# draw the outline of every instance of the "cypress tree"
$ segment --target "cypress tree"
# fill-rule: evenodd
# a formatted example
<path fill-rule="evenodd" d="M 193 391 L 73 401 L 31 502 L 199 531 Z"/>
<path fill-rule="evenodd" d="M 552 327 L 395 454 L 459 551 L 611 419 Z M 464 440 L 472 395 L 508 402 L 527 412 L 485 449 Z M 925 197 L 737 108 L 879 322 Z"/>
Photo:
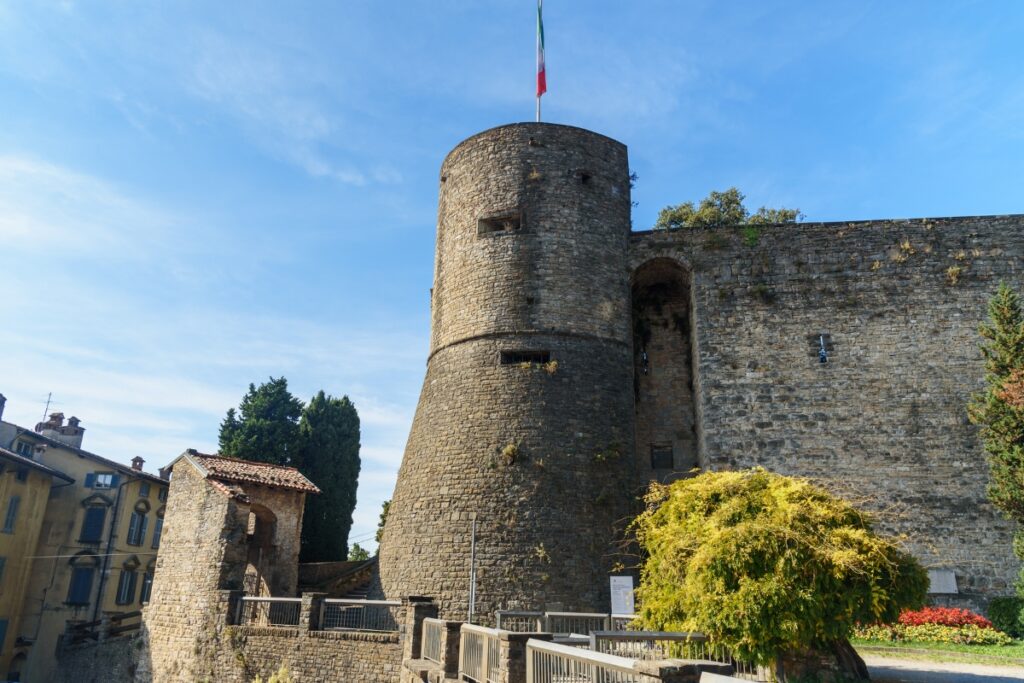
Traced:
<path fill-rule="evenodd" d="M 302 414 L 298 429 L 301 455 L 301 471 L 323 491 L 320 495 L 307 497 L 302 530 L 300 559 L 304 562 L 332 561 L 343 560 L 348 557 L 348 538 L 352 525 L 360 467 L 360 422 L 356 408 L 347 396 L 336 398 L 327 395 L 321 390 L 308 404 Z"/>
<path fill-rule="evenodd" d="M 983 339 L 981 349 L 985 362 L 985 390 L 975 396 L 969 407 L 969 417 L 979 427 L 990 467 L 989 499 L 1010 519 L 1024 525 L 1024 313 L 1019 296 L 1007 285 L 1001 284 L 988 306 L 988 321 L 980 327 L 979 332 Z M 1019 558 L 1024 559 L 1024 535 L 1018 530 L 1014 547 Z M 1019 593 L 1024 587 L 1023 581 L 1017 584 Z"/>

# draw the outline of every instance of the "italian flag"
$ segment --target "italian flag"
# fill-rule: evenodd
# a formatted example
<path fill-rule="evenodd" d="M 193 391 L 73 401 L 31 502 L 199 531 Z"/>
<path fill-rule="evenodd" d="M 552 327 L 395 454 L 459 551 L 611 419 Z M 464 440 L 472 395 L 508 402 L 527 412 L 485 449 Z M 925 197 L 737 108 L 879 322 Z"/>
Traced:
<path fill-rule="evenodd" d="M 542 6 L 543 0 L 538 0 L 537 13 L 537 97 L 539 98 L 547 91 L 546 80 L 544 45 L 544 36 L 542 16 Z"/>

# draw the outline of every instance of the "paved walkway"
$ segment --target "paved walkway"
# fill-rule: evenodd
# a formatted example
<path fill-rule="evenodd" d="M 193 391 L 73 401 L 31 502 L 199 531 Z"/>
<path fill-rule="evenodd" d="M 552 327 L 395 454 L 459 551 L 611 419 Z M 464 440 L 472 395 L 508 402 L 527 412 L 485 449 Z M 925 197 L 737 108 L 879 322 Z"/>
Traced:
<path fill-rule="evenodd" d="M 1013 683 L 1024 679 L 1024 668 L 983 664 L 979 664 L 906 660 L 868 655 L 862 657 L 868 666 L 873 683 Z"/>

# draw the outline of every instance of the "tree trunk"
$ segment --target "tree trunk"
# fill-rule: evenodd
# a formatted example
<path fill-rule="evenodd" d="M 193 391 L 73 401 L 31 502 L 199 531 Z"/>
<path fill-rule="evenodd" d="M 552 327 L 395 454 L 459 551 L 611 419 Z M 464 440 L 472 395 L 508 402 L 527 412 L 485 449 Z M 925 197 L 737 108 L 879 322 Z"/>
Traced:
<path fill-rule="evenodd" d="M 815 681 L 822 683 L 841 683 L 863 681 L 870 681 L 868 670 L 863 660 L 847 640 L 834 642 L 826 648 L 786 652 L 776 663 L 776 677 L 779 683 L 804 683 Z"/>

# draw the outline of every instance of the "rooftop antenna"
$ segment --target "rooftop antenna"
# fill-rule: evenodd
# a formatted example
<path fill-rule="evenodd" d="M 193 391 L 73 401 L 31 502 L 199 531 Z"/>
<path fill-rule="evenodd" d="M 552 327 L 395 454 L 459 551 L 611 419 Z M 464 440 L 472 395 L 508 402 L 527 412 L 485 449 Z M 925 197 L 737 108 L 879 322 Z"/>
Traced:
<path fill-rule="evenodd" d="M 46 421 L 48 416 L 51 403 L 57 403 L 52 401 L 52 392 L 48 392 L 48 396 L 46 402 L 42 419 L 44 423 Z"/>

